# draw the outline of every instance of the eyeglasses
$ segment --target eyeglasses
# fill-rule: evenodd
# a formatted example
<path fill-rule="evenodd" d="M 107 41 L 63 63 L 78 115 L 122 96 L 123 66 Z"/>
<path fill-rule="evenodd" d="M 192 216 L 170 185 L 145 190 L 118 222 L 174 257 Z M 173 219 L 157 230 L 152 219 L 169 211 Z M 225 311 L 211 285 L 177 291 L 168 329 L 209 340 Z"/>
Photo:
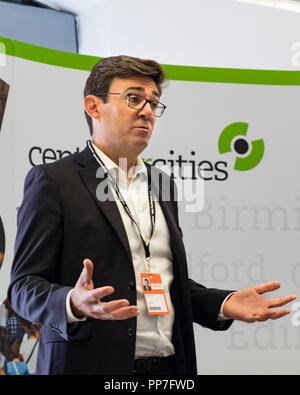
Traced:
<path fill-rule="evenodd" d="M 144 97 L 140 95 L 129 93 L 102 93 L 95 90 L 94 89 L 91 93 L 91 94 L 96 96 L 109 95 L 119 95 L 126 96 L 127 98 L 127 106 L 136 110 L 141 110 L 145 107 L 147 103 L 149 103 L 153 114 L 156 117 L 161 117 L 164 112 L 166 108 L 167 107 L 163 104 L 155 100 L 149 100 Z"/>

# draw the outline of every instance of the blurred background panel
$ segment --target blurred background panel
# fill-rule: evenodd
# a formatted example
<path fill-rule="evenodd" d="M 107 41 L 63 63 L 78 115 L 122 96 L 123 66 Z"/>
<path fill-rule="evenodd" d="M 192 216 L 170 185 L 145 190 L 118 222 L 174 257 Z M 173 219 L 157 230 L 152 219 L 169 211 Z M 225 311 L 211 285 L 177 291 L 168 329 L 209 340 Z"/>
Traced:
<path fill-rule="evenodd" d="M 67 12 L 63 12 L 39 6 L 36 2 L 16 0 L 10 1 L 4 1 L 0 0 L 0 36 L 41 46 L 53 49 L 77 53 L 77 41 L 76 20 L 74 15 Z"/>

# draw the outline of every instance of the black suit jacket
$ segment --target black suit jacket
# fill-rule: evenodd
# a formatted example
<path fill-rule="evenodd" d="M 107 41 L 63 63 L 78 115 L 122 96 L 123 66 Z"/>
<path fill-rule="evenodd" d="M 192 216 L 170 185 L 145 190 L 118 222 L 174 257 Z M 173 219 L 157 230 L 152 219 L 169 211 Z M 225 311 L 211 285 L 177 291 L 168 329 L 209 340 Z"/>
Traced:
<path fill-rule="evenodd" d="M 95 177 L 99 166 L 87 147 L 81 153 L 75 154 L 51 164 L 33 167 L 26 177 L 23 202 L 18 213 L 18 228 L 8 298 L 14 310 L 25 319 L 42 324 L 42 329 L 39 347 L 37 374 L 131 374 L 133 369 L 135 349 L 136 318 L 120 321 L 106 321 L 91 319 L 75 324 L 67 324 L 65 306 L 67 293 L 73 288 L 83 268 L 82 262 L 87 257 L 94 262 L 93 282 L 95 287 L 110 285 L 115 288 L 115 292 L 103 300 L 127 298 L 131 304 L 136 305 L 136 289 L 134 269 L 128 239 L 115 201 L 99 201 L 96 196 L 97 185 L 104 179 Z M 197 374 L 193 326 L 193 321 L 215 330 L 225 330 L 233 321 L 217 322 L 218 313 L 222 302 L 230 291 L 208 289 L 188 279 L 186 257 L 178 220 L 177 205 L 172 197 L 171 201 L 161 201 L 160 204 L 170 230 L 174 278 L 171 290 L 171 297 L 175 310 L 175 321 L 173 329 L 173 342 L 175 349 L 175 355 L 173 359 L 174 371 L 179 374 Z"/>

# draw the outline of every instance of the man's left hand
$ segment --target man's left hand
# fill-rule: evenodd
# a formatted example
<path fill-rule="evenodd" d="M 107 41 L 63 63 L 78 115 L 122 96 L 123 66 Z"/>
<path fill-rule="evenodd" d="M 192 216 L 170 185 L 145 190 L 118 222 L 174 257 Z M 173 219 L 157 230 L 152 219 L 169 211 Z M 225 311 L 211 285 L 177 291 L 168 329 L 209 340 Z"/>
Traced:
<path fill-rule="evenodd" d="M 280 282 L 274 281 L 240 290 L 235 293 L 224 303 L 223 310 L 223 315 L 228 318 L 242 321 L 250 323 L 257 321 L 265 321 L 269 319 L 277 319 L 282 317 L 291 312 L 289 309 L 272 310 L 275 307 L 281 307 L 296 299 L 296 295 L 292 295 L 275 299 L 271 299 L 263 298 L 261 295 L 267 292 L 274 291 L 280 287 Z"/>

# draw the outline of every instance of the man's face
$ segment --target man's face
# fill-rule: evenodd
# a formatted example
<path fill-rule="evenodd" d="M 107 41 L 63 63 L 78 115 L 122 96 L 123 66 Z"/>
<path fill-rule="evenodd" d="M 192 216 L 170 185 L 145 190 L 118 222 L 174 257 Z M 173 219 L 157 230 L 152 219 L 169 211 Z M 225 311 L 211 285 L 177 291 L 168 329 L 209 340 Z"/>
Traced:
<path fill-rule="evenodd" d="M 138 110 L 131 108 L 127 105 L 127 95 L 107 95 L 105 104 L 100 100 L 100 115 L 99 124 L 96 124 L 94 128 L 93 139 L 106 153 L 113 152 L 119 157 L 132 156 L 138 156 L 147 146 L 153 130 L 156 118 L 153 113 L 148 102 L 142 110 Z M 150 100 L 159 100 L 159 95 L 157 87 L 153 80 L 147 77 L 134 77 L 130 78 L 114 78 L 109 90 L 110 93 L 128 93 L 140 95 Z"/>

